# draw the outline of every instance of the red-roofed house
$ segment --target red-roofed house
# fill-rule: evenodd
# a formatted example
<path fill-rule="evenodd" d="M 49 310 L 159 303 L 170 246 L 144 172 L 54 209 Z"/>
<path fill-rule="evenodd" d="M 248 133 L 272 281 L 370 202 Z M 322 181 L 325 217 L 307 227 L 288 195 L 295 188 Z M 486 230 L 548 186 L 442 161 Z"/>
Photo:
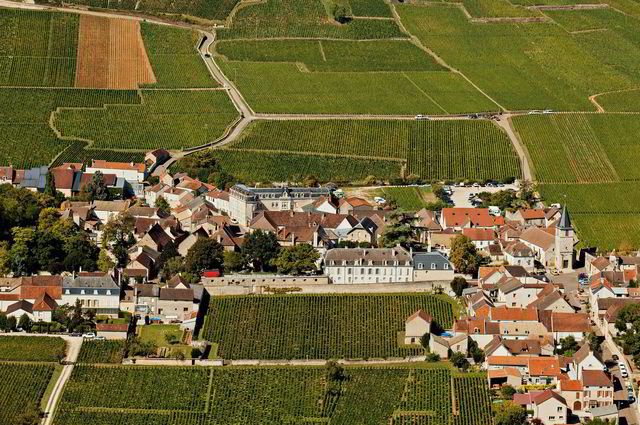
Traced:
<path fill-rule="evenodd" d="M 499 307 L 492 307 L 490 310 L 490 317 L 492 321 L 499 322 L 537 322 L 538 320 L 537 310 L 525 308 L 512 308 L 504 306 Z"/>
<path fill-rule="evenodd" d="M 58 305 L 54 299 L 50 297 L 47 293 L 44 293 L 38 297 L 33 304 L 32 309 L 35 322 L 36 321 L 40 321 L 51 322 L 52 318 L 53 311 L 58 308 Z"/>
<path fill-rule="evenodd" d="M 405 324 L 405 331 L 404 340 L 405 344 L 419 344 L 423 335 L 430 332 L 431 324 L 433 320 L 432 316 L 427 313 L 424 310 L 420 309 L 406 319 Z"/>
<path fill-rule="evenodd" d="M 462 234 L 470 239 L 473 244 L 479 249 L 485 248 L 492 244 L 496 237 L 495 237 L 493 229 L 471 228 L 462 228 Z"/>
<path fill-rule="evenodd" d="M 488 229 L 493 229 L 495 224 L 494 218 L 489 213 L 488 208 L 443 208 L 441 212 L 441 217 L 440 222 L 444 230 L 445 229 L 449 229 L 460 230 L 472 227 Z"/>
<path fill-rule="evenodd" d="M 513 213 L 506 212 L 507 220 L 512 221 L 516 221 L 525 225 L 544 226 L 545 224 L 545 211 L 542 209 L 521 209 Z"/>
<path fill-rule="evenodd" d="M 126 339 L 128 334 L 128 324 L 109 324 L 97 323 L 96 328 L 97 336 L 102 336 L 108 339 Z"/>
<path fill-rule="evenodd" d="M 563 397 L 553 390 L 548 389 L 532 398 L 532 403 L 533 417 L 541 420 L 544 425 L 552 425 L 567 424 L 567 403 L 564 397 Z"/>
<path fill-rule="evenodd" d="M 130 183 L 141 183 L 146 179 L 147 171 L 145 164 L 141 163 L 135 163 L 111 162 L 103 160 L 93 160 L 91 166 L 92 167 L 87 167 L 86 172 L 91 174 L 99 171 L 104 174 L 114 174 L 118 177 L 123 178 Z"/>

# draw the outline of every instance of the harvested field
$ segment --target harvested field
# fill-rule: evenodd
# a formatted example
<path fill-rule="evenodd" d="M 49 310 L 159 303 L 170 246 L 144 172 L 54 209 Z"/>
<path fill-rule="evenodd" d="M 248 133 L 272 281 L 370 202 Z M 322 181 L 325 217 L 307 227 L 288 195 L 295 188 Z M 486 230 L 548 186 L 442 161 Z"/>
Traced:
<path fill-rule="evenodd" d="M 75 86 L 85 88 L 135 89 L 141 84 L 153 84 L 156 80 L 144 47 L 140 33 L 140 24 L 136 21 L 120 19 L 111 19 L 86 15 L 80 17 L 77 63 Z"/>

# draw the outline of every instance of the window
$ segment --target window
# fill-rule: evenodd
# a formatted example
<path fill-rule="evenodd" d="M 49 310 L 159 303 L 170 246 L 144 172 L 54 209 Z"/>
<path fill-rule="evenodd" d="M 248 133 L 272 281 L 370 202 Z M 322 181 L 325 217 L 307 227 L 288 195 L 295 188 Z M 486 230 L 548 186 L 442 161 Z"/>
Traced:
<path fill-rule="evenodd" d="M 188 308 L 186 307 L 184 307 L 183 310 L 183 312 L 188 312 Z"/>
<path fill-rule="evenodd" d="M 555 416 L 549 416 L 548 418 L 550 421 L 555 420 Z"/>
<path fill-rule="evenodd" d="M 94 295 L 98 295 L 98 290 L 94 289 L 93 293 Z"/>
<path fill-rule="evenodd" d="M 435 263 L 431 263 L 431 269 L 434 270 L 436 269 L 436 265 Z"/>
<path fill-rule="evenodd" d="M 81 295 L 84 295 L 85 294 L 85 290 L 83 289 L 80 291 Z"/>
<path fill-rule="evenodd" d="M 444 269 L 447 270 L 448 270 L 448 268 L 449 264 L 447 263 L 444 264 Z"/>
<path fill-rule="evenodd" d="M 557 412 L 562 412 L 562 407 L 558 406 L 560 407 L 557 407 Z"/>
<path fill-rule="evenodd" d="M 352 272 L 351 268 L 348 268 L 347 270 L 347 274 L 351 274 Z"/>
<path fill-rule="evenodd" d="M 418 263 L 418 269 L 422 270 L 423 269 L 423 265 L 422 263 Z"/>
<path fill-rule="evenodd" d="M 111 291 L 109 290 L 107 290 L 106 293 L 106 295 L 111 295 Z"/>
<path fill-rule="evenodd" d="M 65 292 L 65 294 L 69 295 L 70 293 L 69 289 L 66 289 Z"/>
<path fill-rule="evenodd" d="M 364 269 L 365 268 L 361 268 L 360 270 L 360 274 L 365 274 Z"/>
<path fill-rule="evenodd" d="M 378 275 L 379 275 L 379 271 L 380 271 L 377 267 L 375 270 L 375 274 Z"/>

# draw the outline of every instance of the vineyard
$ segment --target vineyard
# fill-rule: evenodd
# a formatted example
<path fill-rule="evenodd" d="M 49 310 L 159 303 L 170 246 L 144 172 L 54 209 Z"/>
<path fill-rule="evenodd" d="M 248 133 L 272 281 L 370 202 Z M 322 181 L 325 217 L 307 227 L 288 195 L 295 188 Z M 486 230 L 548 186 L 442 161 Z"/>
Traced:
<path fill-rule="evenodd" d="M 229 14 L 239 0 L 183 0 L 178 3 L 167 0 L 147 0 L 133 1 L 111 0 L 65 0 L 66 3 L 89 6 L 95 8 L 109 9 L 141 12 L 146 14 L 157 15 L 164 17 L 174 18 L 179 21 L 183 20 L 185 15 L 210 21 L 215 20 L 224 20 Z M 58 4 L 59 0 L 36 0 L 36 3 L 43 4 Z"/>
<path fill-rule="evenodd" d="M 0 9 L 0 28 L 2 28 L 2 36 L 0 40 L 0 86 L 43 86 L 68 87 L 73 86 L 75 73 L 77 37 L 79 20 L 77 15 L 57 13 L 26 11 L 16 11 L 8 9 Z M 38 33 L 38 38 L 32 35 Z"/>
<path fill-rule="evenodd" d="M 380 190 L 380 194 L 388 203 L 395 204 L 396 208 L 401 211 L 409 211 L 414 212 L 423 208 L 427 202 L 431 202 L 435 201 L 435 197 L 429 188 L 417 187 L 410 186 L 412 187 L 386 187 Z"/>
<path fill-rule="evenodd" d="M 51 166 L 59 166 L 66 162 L 79 162 L 89 165 L 93 159 L 99 159 L 116 162 L 131 162 L 140 163 L 144 162 L 145 152 L 140 151 L 136 152 L 124 151 L 91 149 L 86 142 L 81 142 L 73 141 L 56 159 Z"/>
<path fill-rule="evenodd" d="M 106 340 L 102 341 L 96 340 L 84 340 L 76 363 L 121 363 L 123 358 L 125 346 L 125 340 Z"/>
<path fill-rule="evenodd" d="M 603 250 L 624 249 L 629 246 L 634 247 L 640 246 L 640 194 L 637 189 L 637 182 L 623 182 L 619 183 L 559 185 L 540 184 L 540 193 L 547 202 L 566 202 L 570 211 L 573 225 L 577 230 L 582 246 L 595 246 Z"/>
<path fill-rule="evenodd" d="M 286 424 L 318 422 L 335 425 L 376 424 L 405 424 L 424 423 L 407 420 L 414 417 L 431 418 L 433 425 L 489 425 L 487 414 L 490 408 L 486 378 L 481 375 L 460 375 L 453 373 L 446 364 L 415 364 L 387 367 L 345 367 L 346 379 L 339 383 L 341 392 L 333 393 L 329 391 L 325 367 L 247 367 L 201 368 L 99 367 L 77 366 L 64 391 L 60 407 L 54 419 L 56 425 L 78 425 L 97 422 L 101 425 L 179 425 Z M 195 398 L 193 403 L 185 399 L 180 407 L 172 401 L 174 397 L 184 398 L 178 389 L 184 389 Z M 452 380 L 459 411 L 454 414 L 452 399 Z M 159 397 L 151 408 L 147 402 L 149 393 Z M 120 400 L 122 396 L 136 394 L 125 401 L 112 402 L 111 397 Z M 177 380 L 193 383 L 190 389 L 183 388 Z M 159 388 L 161 382 L 170 383 Z"/>
<path fill-rule="evenodd" d="M 143 22 L 141 26 L 141 33 L 157 82 L 150 86 L 168 88 L 204 88 L 215 87 L 219 85 L 211 76 L 197 49 L 201 36 L 196 32 L 172 27 L 148 24 Z"/>
<path fill-rule="evenodd" d="M 230 28 L 218 31 L 219 39 L 298 37 L 308 38 L 315 37 L 338 39 L 368 39 L 407 38 L 394 20 L 364 19 L 355 18 L 348 23 L 339 25 L 332 23 L 322 2 L 317 0 L 269 0 L 268 2 L 253 4 L 238 10 L 233 18 Z M 359 8 L 360 12 L 368 11 L 369 6 Z M 379 5 L 375 8 L 381 10 Z"/>
<path fill-rule="evenodd" d="M 218 356 L 228 359 L 282 359 L 311 358 L 322 359 L 339 358 L 402 357 L 420 353 L 419 349 L 398 347 L 396 334 L 404 329 L 405 318 L 421 308 L 430 313 L 442 328 L 450 328 L 453 320 L 452 305 L 448 300 L 425 294 L 386 294 L 382 295 L 300 295 L 212 297 L 204 332 L 205 338 L 219 345 Z"/>
<path fill-rule="evenodd" d="M 354 114 L 398 114 L 402 115 L 459 113 L 489 111 L 497 111 L 498 107 L 457 74 L 446 72 L 408 72 L 302 72 L 296 64 L 288 63 L 233 62 L 219 58 L 216 62 L 225 74 L 239 89 L 249 104 L 256 112 L 265 113 Z"/>
<path fill-rule="evenodd" d="M 0 363 L 0 400 L 2 404 L 0 411 L 0 424 L 12 424 L 29 406 L 38 407 L 54 371 L 54 365 L 32 364 L 20 364 Z M 0 350 L 3 343 L 0 340 Z"/>
<path fill-rule="evenodd" d="M 0 164 L 11 164 L 15 167 L 26 167 L 46 165 L 60 152 L 64 150 L 71 144 L 67 141 L 59 140 L 49 126 L 49 119 L 52 113 L 58 107 L 101 107 L 105 104 L 138 104 L 141 100 L 136 91 L 101 90 L 69 89 L 42 89 L 38 88 L 26 89 L 0 88 L 0 136 Z"/>
<path fill-rule="evenodd" d="M 445 70 L 435 60 L 409 41 L 372 41 L 368 42 L 323 40 L 277 40 L 237 41 L 230 40 L 217 42 L 215 51 L 232 61 L 265 62 L 289 62 L 302 63 L 309 70 L 313 72 L 356 72 L 363 71 L 367 72 L 382 71 L 441 71 Z"/>
<path fill-rule="evenodd" d="M 603 108 L 606 112 L 640 112 L 640 89 L 636 90 L 606 94 L 597 97 L 596 100 Z"/>
<path fill-rule="evenodd" d="M 249 150 L 222 149 L 216 151 L 216 156 L 222 169 L 236 178 L 246 183 L 269 182 L 303 181 L 307 176 L 314 176 L 318 181 L 349 182 L 364 181 L 368 176 L 372 176 L 384 180 L 400 177 L 402 162 L 395 160 L 377 160 L 348 158 L 337 156 L 303 155 L 299 154 L 269 152 Z"/>
<path fill-rule="evenodd" d="M 222 135 L 227 127 L 238 116 L 225 91 L 184 91 L 172 90 L 168 91 L 142 90 L 142 105 L 132 107 L 127 105 L 93 109 L 63 109 L 55 115 L 54 125 L 66 137 L 89 139 L 94 141 L 92 148 L 103 149 L 130 149 L 146 150 L 161 147 L 168 149 L 178 149 L 197 146 L 211 142 Z"/>
<path fill-rule="evenodd" d="M 429 5 L 401 4 L 394 6 L 404 26 L 447 63 L 459 70 L 485 92 L 503 106 L 511 110 L 550 109 L 565 111 L 592 111 L 596 108 L 587 98 L 594 93 L 637 87 L 640 82 L 637 73 L 637 60 L 634 64 L 636 72 L 631 71 L 629 57 L 637 57 L 637 50 L 630 47 L 633 41 L 630 37 L 614 28 L 613 34 L 620 35 L 615 45 L 619 50 L 606 49 L 607 60 L 602 55 L 594 56 L 576 37 L 589 36 L 589 40 L 603 37 L 601 32 L 581 35 L 572 35 L 553 22 L 543 23 L 516 24 L 508 23 L 481 25 L 469 21 L 462 11 L 454 5 L 429 3 Z M 465 3 L 481 4 L 498 3 L 497 1 L 470 1 Z M 627 66 L 622 68 L 616 65 L 626 57 Z M 610 66 L 613 51 L 615 53 L 614 66 Z M 504 40 L 509 40 L 509 49 L 504 48 Z M 608 43 L 603 40 L 596 44 L 604 47 Z M 625 46 L 633 51 L 624 51 Z"/>
<path fill-rule="evenodd" d="M 407 173 L 426 179 L 469 178 L 473 179 L 515 177 L 521 176 L 519 160 L 508 138 L 497 126 L 487 121 L 399 121 L 367 120 L 310 120 L 306 121 L 260 121 L 252 123 L 245 131 L 239 140 L 226 149 L 238 152 L 261 151 L 254 154 L 260 157 L 266 153 L 307 153 L 348 156 L 352 156 L 356 159 L 380 159 L 387 158 L 408 163 Z M 370 175 L 380 178 L 388 177 L 387 173 L 379 173 L 374 166 L 362 174 L 355 174 L 356 168 L 352 166 L 344 170 L 353 172 L 351 180 Z M 277 166 L 283 178 L 272 181 L 293 180 L 298 168 L 294 164 L 293 168 Z M 247 176 L 247 180 L 258 181 L 270 180 L 268 175 L 261 179 Z M 334 175 L 327 180 L 341 180 Z M 323 180 L 317 173 L 310 171 L 317 178 Z M 251 172 L 256 174 L 257 168 L 251 167 Z"/>
<path fill-rule="evenodd" d="M 496 17 L 500 18 L 507 17 L 522 17 L 539 16 L 539 14 L 523 7 L 517 7 L 510 3 L 509 0 L 463 0 L 463 4 L 467 11 L 474 17 Z"/>
<path fill-rule="evenodd" d="M 37 337 L 15 336 L 0 336 L 0 361 L 27 361 L 50 362 L 58 362 L 61 354 L 64 358 L 66 343 L 62 338 L 52 337 Z"/>

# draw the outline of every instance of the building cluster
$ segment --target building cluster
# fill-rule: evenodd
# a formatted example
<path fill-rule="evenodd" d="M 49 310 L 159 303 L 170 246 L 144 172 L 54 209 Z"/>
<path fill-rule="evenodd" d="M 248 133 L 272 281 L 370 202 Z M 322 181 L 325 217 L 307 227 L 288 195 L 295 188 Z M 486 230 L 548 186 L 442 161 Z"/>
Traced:
<path fill-rule="evenodd" d="M 574 262 L 573 260 L 574 246 L 577 242 L 567 209 L 553 207 L 543 209 L 521 209 L 513 213 L 507 211 L 505 216 L 493 215 L 494 211 L 489 208 L 445 208 L 439 213 L 426 210 L 419 211 L 416 215 L 416 225 L 421 235 L 421 242 L 426 243 L 429 247 L 446 252 L 451 248 L 451 242 L 455 236 L 462 234 L 469 238 L 476 248 L 484 252 L 495 265 L 505 263 L 523 267 L 530 272 L 536 269 L 555 269 L 562 272 L 572 271 Z"/>

